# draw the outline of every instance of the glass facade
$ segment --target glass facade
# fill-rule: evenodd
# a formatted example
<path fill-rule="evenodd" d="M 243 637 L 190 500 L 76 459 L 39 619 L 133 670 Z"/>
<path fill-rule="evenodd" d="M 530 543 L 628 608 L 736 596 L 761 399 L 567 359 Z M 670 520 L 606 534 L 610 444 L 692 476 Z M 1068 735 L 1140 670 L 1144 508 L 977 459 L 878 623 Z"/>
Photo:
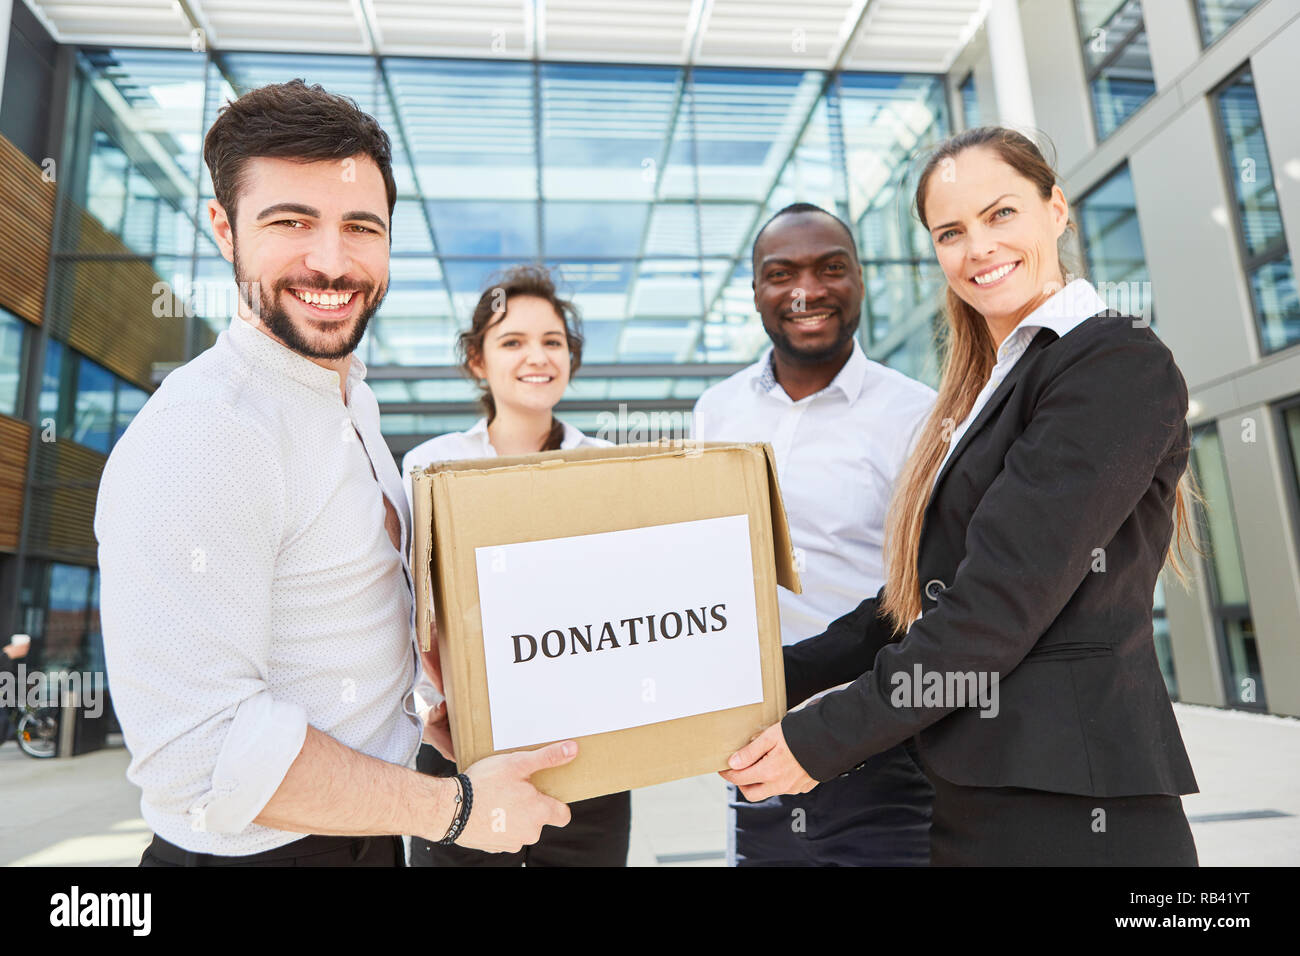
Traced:
<path fill-rule="evenodd" d="M 1205 567 L 1212 613 L 1218 632 L 1219 661 L 1225 696 L 1229 706 L 1250 709 L 1266 709 L 1264 687 L 1230 490 L 1220 435 L 1216 425 L 1194 429 L 1191 460 L 1205 503 L 1200 515 L 1201 542 L 1207 553 Z"/>
<path fill-rule="evenodd" d="M 1243 16 L 1258 4 L 1259 0 L 1195 0 L 1199 27 L 1203 45 L 1209 46 L 1225 33 Z"/>
<path fill-rule="evenodd" d="M 1092 98 L 1095 127 L 1099 141 L 1109 136 L 1155 94 L 1155 85 L 1141 3 L 1135 0 L 1075 0 L 1086 75 Z"/>
<path fill-rule="evenodd" d="M 1153 321 L 1151 285 L 1137 212 L 1132 180 L 1127 164 L 1100 182 L 1076 204 L 1076 208 L 1088 275 L 1109 307 L 1119 312 Z"/>
<path fill-rule="evenodd" d="M 113 435 L 113 407 L 115 376 L 98 364 L 80 356 L 77 368 L 76 394 L 74 411 L 73 440 L 107 455 Z"/>
<path fill-rule="evenodd" d="M 875 357 L 879 361 L 937 389 L 940 375 L 938 345 L 943 322 L 941 314 L 937 313 L 929 320 L 919 323 L 887 351 Z"/>
<path fill-rule="evenodd" d="M 28 324 L 5 309 L 0 308 L 0 414 L 18 416 L 22 395 L 22 384 Z"/>
<path fill-rule="evenodd" d="M 517 262 L 533 260 L 552 266 L 584 315 L 584 366 L 613 366 L 601 380 L 577 378 L 559 411 L 575 425 L 598 414 L 585 403 L 666 402 L 685 408 L 717 377 L 691 372 L 690 365 L 751 362 L 768 343 L 752 304 L 750 245 L 759 225 L 794 200 L 816 202 L 851 222 L 857 230 L 869 289 L 862 334 L 867 345 L 900 323 L 933 313 L 937 272 L 927 238 L 906 217 L 906 187 L 893 179 L 906 158 L 949 132 L 942 77 L 923 75 L 343 56 L 90 49 L 80 52 L 92 129 L 83 137 L 84 193 L 73 197 L 179 293 L 195 314 L 199 350 L 224 326 L 234 308 L 232 272 L 209 238 L 204 207 L 212 186 L 200 158 L 202 137 L 225 98 L 293 75 L 349 96 L 378 119 L 393 139 L 399 198 L 394 215 L 390 291 L 357 353 L 372 370 L 386 433 L 417 436 L 473 422 L 476 391 L 464 380 L 385 374 L 392 367 L 453 365 L 455 338 L 492 275 Z M 673 374 L 651 378 L 617 375 L 618 366 L 681 365 Z"/>
<path fill-rule="evenodd" d="M 1300 304 L 1292 262 L 1283 228 L 1273 172 L 1252 75 L 1247 68 L 1228 81 L 1215 95 L 1230 181 L 1236 204 L 1238 233 L 1242 248 L 1243 264 L 1251 291 L 1261 350 L 1267 354 L 1300 342 Z"/>
<path fill-rule="evenodd" d="M 975 86 L 973 73 L 969 73 L 959 87 L 959 94 L 961 105 L 963 125 L 966 129 L 980 126 L 980 120 L 978 102 Z"/>
<path fill-rule="evenodd" d="M 53 434 L 61 438 L 70 437 L 73 441 L 107 455 L 149 396 L 147 392 L 126 381 L 62 343 L 52 339 L 46 345 L 45 366 L 40 397 L 41 428 L 53 427 Z"/>
<path fill-rule="evenodd" d="M 99 660 L 92 660 L 93 634 L 98 631 L 99 607 L 98 571 L 94 568 L 48 561 L 30 560 L 26 565 L 20 590 L 18 622 L 22 632 L 33 635 L 32 656 L 27 665 L 51 671 L 66 669 L 80 671 L 91 667 L 102 671 L 102 648 L 98 652 Z"/>

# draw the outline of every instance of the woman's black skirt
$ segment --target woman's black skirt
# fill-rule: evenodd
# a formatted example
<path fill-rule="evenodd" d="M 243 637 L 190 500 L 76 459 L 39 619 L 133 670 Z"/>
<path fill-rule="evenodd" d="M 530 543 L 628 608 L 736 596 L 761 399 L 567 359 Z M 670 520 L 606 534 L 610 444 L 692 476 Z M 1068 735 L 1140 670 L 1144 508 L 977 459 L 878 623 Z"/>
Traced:
<path fill-rule="evenodd" d="M 990 788 L 961 786 L 942 779 L 929 766 L 922 765 L 935 790 L 931 830 L 931 864 L 937 866 L 1198 866 L 1198 859 L 1192 835 L 1179 795 L 1148 795 L 1113 797 L 1083 796 L 1009 787 Z"/>

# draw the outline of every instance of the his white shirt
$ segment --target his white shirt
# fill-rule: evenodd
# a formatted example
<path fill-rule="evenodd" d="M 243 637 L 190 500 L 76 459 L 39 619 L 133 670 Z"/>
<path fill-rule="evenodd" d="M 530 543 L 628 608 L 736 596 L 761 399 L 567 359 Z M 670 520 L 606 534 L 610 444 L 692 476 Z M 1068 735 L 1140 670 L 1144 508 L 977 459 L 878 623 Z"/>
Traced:
<path fill-rule="evenodd" d="M 409 698 L 419 674 L 410 571 L 406 559 L 410 522 L 399 474 L 380 432 L 378 406 L 359 359 L 352 357 L 344 405 L 336 372 L 317 366 L 236 317 L 209 350 L 169 375 L 119 440 L 103 472 L 96 514 L 105 654 L 116 708 L 132 758 L 127 777 L 142 789 L 141 815 L 160 837 L 193 852 L 245 856 L 299 840 L 305 835 L 253 824 L 300 752 L 308 724 L 365 754 L 402 766 L 413 762 L 423 730 Z M 402 547 L 395 549 L 386 530 L 385 496 L 399 517 Z"/>
<path fill-rule="evenodd" d="M 885 518 L 896 479 L 936 397 L 930 387 L 868 359 L 855 340 L 851 356 L 827 388 L 795 403 L 776 381 L 771 366 L 771 347 L 757 363 L 704 391 L 694 408 L 693 435 L 704 440 L 763 441 L 772 444 L 804 593 L 797 595 L 784 589 L 778 591 L 783 643 L 788 645 L 820 633 L 833 621 L 876 593 L 884 582 L 883 549 Z"/>

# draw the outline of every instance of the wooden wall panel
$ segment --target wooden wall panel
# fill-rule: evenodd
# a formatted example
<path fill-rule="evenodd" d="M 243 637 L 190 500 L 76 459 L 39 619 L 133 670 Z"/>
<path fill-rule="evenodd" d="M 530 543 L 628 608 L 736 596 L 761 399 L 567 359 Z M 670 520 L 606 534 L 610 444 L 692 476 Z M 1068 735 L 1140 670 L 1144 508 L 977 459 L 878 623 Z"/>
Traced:
<path fill-rule="evenodd" d="M 30 433 L 30 425 L 20 420 L 0 414 L 0 551 L 13 553 L 17 550 L 24 496 Z"/>
<path fill-rule="evenodd" d="M 43 180 L 41 170 L 6 138 L 0 135 L 0 305 L 34 323 L 41 323 L 53 225 L 55 185 Z"/>
<path fill-rule="evenodd" d="M 163 290 L 163 282 L 148 261 L 141 259 L 97 259 L 75 260 L 63 258 L 57 264 L 51 325 L 54 335 L 128 381 L 152 392 L 151 369 L 155 362 L 173 363 L 184 360 L 185 316 L 166 314 L 183 308 L 169 295 L 160 297 L 155 290 Z M 68 255 L 123 255 L 131 252 L 117 237 L 106 231 L 92 215 L 69 203 L 64 212 Z"/>
<path fill-rule="evenodd" d="M 72 563 L 92 564 L 96 562 L 97 546 L 93 531 L 93 519 L 99 481 L 106 459 L 102 454 L 69 441 L 55 441 L 48 443 L 38 443 L 36 449 L 35 485 L 28 497 L 27 507 L 31 509 L 30 549 L 32 553 Z"/>

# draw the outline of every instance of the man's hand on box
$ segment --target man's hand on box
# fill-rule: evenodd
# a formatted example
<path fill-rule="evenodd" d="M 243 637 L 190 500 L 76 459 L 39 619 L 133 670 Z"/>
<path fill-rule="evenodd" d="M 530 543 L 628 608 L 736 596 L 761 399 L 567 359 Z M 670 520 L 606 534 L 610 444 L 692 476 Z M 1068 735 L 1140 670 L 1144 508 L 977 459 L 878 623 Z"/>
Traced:
<path fill-rule="evenodd" d="M 445 699 L 425 713 L 425 722 L 423 734 L 423 742 L 434 746 L 447 760 L 455 761 L 455 756 Z"/>
<path fill-rule="evenodd" d="M 567 764 L 577 756 L 576 741 L 564 741 L 533 750 L 498 755 L 481 759 L 467 770 L 473 789 L 473 803 L 465 830 L 456 841 L 457 845 L 493 852 L 515 852 L 538 841 L 544 825 L 562 827 L 570 822 L 570 812 L 567 805 L 541 793 L 534 787 L 529 778 L 538 771 Z"/>
<path fill-rule="evenodd" d="M 737 786 L 748 802 L 756 802 L 778 794 L 797 794 L 806 792 L 817 786 L 818 781 L 808 775 L 793 756 L 786 743 L 780 722 L 765 729 L 743 748 L 732 755 L 728 762 L 731 769 L 719 772 L 723 778 Z"/>

